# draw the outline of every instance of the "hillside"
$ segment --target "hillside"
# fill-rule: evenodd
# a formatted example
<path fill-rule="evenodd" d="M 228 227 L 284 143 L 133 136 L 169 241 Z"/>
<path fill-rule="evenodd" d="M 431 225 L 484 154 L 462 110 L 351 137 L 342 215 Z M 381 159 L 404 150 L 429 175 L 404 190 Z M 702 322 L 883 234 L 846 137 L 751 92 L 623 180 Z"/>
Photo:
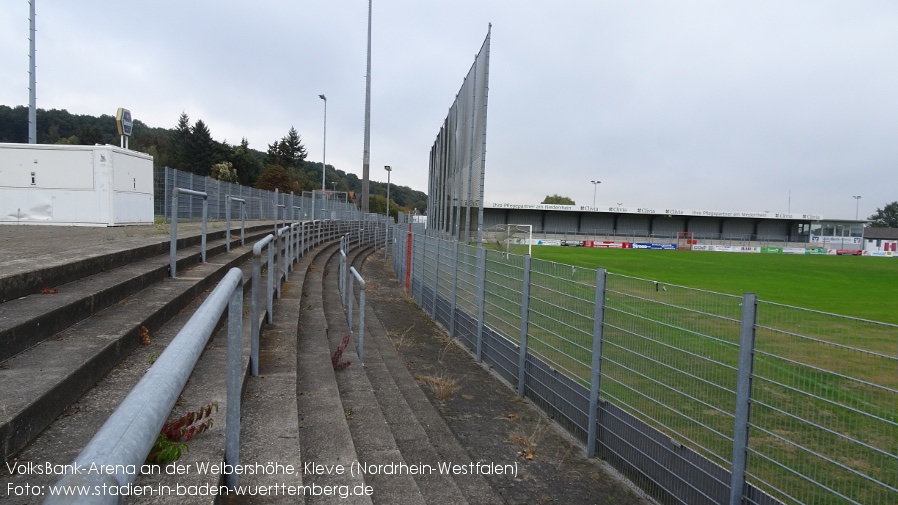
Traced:
<path fill-rule="evenodd" d="M 183 112 L 174 128 L 152 127 L 138 120 L 134 120 L 133 134 L 129 140 L 129 148 L 153 155 L 155 168 L 167 166 L 224 180 L 228 177 L 212 170 L 212 165 L 230 163 L 234 182 L 249 186 L 270 188 L 271 177 L 261 177 L 268 170 L 279 166 L 287 174 L 274 185 L 284 191 L 310 191 L 321 187 L 321 163 L 306 160 L 305 149 L 297 132 L 292 128 L 282 139 L 273 139 L 266 152 L 251 148 L 245 139 L 235 145 L 214 140 L 207 125 L 200 118 L 192 123 Z M 44 144 L 61 144 L 84 145 L 105 144 L 120 145 L 113 115 L 96 116 L 73 114 L 63 109 L 44 110 L 39 108 L 37 112 L 38 142 Z M 0 104 L 0 142 L 27 143 L 28 121 L 28 110 L 26 106 L 11 107 Z M 391 209 L 407 210 L 416 209 L 420 214 L 426 211 L 427 194 L 405 186 L 390 185 Z M 342 191 L 360 191 L 362 185 L 359 177 L 328 164 L 325 171 L 326 187 Z M 371 180 L 369 184 L 371 212 L 384 213 L 386 201 L 386 183 Z"/>

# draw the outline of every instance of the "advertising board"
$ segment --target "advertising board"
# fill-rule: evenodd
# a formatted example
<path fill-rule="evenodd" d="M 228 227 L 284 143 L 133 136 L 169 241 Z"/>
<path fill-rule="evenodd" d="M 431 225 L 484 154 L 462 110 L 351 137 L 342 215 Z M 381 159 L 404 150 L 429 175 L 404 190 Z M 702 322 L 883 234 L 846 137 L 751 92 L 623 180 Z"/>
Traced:
<path fill-rule="evenodd" d="M 644 243 L 633 243 L 630 248 L 636 249 L 659 250 L 677 250 L 676 244 L 666 244 Z"/>

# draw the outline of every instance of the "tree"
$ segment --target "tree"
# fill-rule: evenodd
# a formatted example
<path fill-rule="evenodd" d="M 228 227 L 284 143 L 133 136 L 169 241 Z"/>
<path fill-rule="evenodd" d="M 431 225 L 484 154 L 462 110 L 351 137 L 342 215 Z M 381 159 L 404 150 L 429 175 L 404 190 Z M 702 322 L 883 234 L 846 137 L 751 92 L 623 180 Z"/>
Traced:
<path fill-rule="evenodd" d="M 268 165 L 258 179 L 255 186 L 255 188 L 272 191 L 277 188 L 281 193 L 289 193 L 296 190 L 295 184 L 286 169 L 278 165 Z"/>
<path fill-rule="evenodd" d="M 302 166 L 307 156 L 307 152 L 301 141 L 301 137 L 292 125 L 287 135 L 274 143 L 269 145 L 267 154 L 266 163 L 274 165 L 279 165 L 285 168 L 297 170 Z"/>
<path fill-rule="evenodd" d="M 561 196 L 557 194 L 554 194 L 550 196 L 547 195 L 541 203 L 544 204 L 569 205 L 575 205 L 575 201 L 569 197 Z"/>
<path fill-rule="evenodd" d="M 187 170 L 200 175 L 208 175 L 212 165 L 217 162 L 217 146 L 215 142 L 212 138 L 210 130 L 200 118 L 196 122 L 191 131 L 190 151 L 187 157 L 188 161 Z"/>
<path fill-rule="evenodd" d="M 871 227 L 881 227 L 898 228 L 898 200 L 886 205 L 882 209 L 878 208 L 874 214 L 868 217 Z"/>
<path fill-rule="evenodd" d="M 192 133 L 191 132 L 190 121 L 186 112 L 182 111 L 175 129 L 172 136 L 172 152 L 171 161 L 175 169 L 187 170 L 190 162 L 189 157 Z"/>
<path fill-rule="evenodd" d="M 256 182 L 263 169 L 261 161 L 255 156 L 250 148 L 247 139 L 243 138 L 240 144 L 231 148 L 229 160 L 237 174 L 240 184 L 251 186 Z"/>
<path fill-rule="evenodd" d="M 211 178 L 224 182 L 238 183 L 238 175 L 231 162 L 220 162 L 222 163 L 217 163 L 211 166 L 210 173 Z"/>

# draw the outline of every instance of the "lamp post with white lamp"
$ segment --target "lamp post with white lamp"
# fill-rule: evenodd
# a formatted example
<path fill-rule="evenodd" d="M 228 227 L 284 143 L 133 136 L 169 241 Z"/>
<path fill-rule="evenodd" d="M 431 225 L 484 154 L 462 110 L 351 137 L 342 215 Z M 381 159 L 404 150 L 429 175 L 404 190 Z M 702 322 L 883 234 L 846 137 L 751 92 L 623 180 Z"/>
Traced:
<path fill-rule="evenodd" d="M 854 195 L 853 197 L 856 201 L 856 212 L 855 219 L 857 222 L 858 218 L 859 201 L 861 198 L 861 196 L 860 195 Z"/>
<path fill-rule="evenodd" d="M 594 186 L 594 193 L 593 204 L 593 208 L 595 208 L 596 192 L 597 185 L 601 183 L 601 181 L 595 180 L 591 181 L 591 182 Z"/>

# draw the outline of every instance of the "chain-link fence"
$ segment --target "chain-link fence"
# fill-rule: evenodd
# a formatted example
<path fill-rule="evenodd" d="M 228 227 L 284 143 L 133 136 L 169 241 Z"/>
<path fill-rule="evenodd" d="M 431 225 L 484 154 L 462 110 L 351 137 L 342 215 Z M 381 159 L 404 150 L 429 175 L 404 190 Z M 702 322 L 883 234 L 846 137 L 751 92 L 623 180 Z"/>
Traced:
<path fill-rule="evenodd" d="M 225 182 L 167 167 L 154 171 L 154 213 L 167 221 L 172 217 L 171 191 L 175 187 L 208 193 L 208 218 L 214 220 L 225 219 L 228 196 L 245 200 L 245 204 L 241 206 L 247 220 L 313 220 L 320 219 L 353 221 L 362 219 L 362 214 L 353 203 L 347 201 L 346 193 L 326 191 L 305 192 L 301 195 L 263 190 Z M 177 210 L 179 219 L 200 219 L 202 215 L 202 198 L 180 198 Z M 236 220 L 241 217 L 235 214 Z"/>
<path fill-rule="evenodd" d="M 823 313 L 756 300 L 755 295 L 734 296 L 501 253 L 424 235 L 420 226 L 400 222 L 393 235 L 393 267 L 416 301 L 457 339 L 580 440 L 661 502 L 692 504 L 898 503 L 898 326 Z"/>

